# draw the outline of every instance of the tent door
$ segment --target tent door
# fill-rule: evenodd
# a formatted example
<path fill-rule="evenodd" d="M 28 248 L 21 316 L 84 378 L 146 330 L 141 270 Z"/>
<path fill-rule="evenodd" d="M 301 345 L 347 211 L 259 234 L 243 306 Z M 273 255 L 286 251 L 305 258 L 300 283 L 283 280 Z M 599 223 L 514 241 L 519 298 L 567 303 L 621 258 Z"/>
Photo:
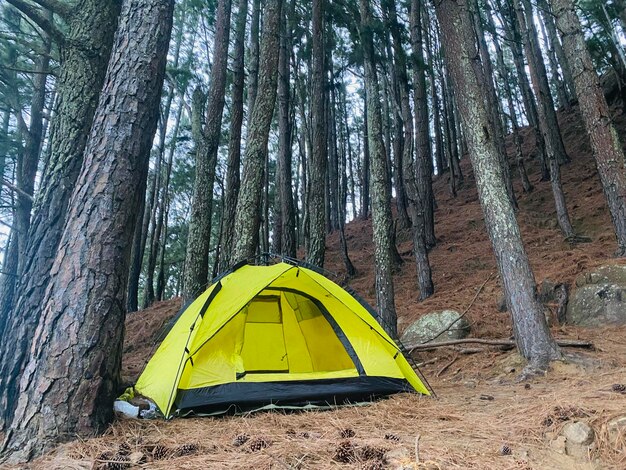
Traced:
<path fill-rule="evenodd" d="M 259 295 L 247 306 L 246 321 L 241 355 L 246 373 L 289 373 L 289 364 L 285 342 L 283 319 L 279 295 Z"/>

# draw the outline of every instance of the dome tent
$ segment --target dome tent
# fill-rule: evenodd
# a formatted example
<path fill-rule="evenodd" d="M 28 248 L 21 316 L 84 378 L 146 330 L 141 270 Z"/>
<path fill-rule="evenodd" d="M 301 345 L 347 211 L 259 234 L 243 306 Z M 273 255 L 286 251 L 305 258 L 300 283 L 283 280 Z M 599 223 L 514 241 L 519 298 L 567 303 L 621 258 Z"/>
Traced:
<path fill-rule="evenodd" d="M 429 391 L 405 357 L 397 343 L 388 335 L 375 318 L 375 312 L 356 295 L 345 290 L 308 264 L 287 260 L 267 267 L 240 263 L 214 281 L 209 288 L 175 318 L 171 329 L 139 377 L 133 392 L 151 399 L 165 417 L 190 413 L 211 414 L 256 409 L 269 405 L 286 407 L 337 404 L 362 401 L 399 392 L 416 392 L 430 396 Z"/>

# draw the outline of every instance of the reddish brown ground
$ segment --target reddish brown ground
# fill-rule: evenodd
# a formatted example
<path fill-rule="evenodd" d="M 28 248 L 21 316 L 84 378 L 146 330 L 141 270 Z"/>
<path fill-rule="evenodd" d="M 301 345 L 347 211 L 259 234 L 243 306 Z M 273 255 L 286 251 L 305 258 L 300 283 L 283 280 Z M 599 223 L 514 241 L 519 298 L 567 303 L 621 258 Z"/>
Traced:
<path fill-rule="evenodd" d="M 216 419 L 179 419 L 168 422 L 116 422 L 104 437 L 71 443 L 35 463 L 36 468 L 99 468 L 96 459 L 105 460 L 116 454 L 121 444 L 144 453 L 147 459 L 144 468 L 370 468 L 358 450 L 368 446 L 394 452 L 405 468 L 540 469 L 626 468 L 626 445 L 623 440 L 616 445 L 607 439 L 605 423 L 615 416 L 626 414 L 626 396 L 610 390 L 613 383 L 626 383 L 626 328 L 588 329 L 557 325 L 551 331 L 560 337 L 588 339 L 596 345 L 596 351 L 581 353 L 586 358 L 583 365 L 557 363 L 546 377 L 535 379 L 528 388 L 514 380 L 523 364 L 514 353 L 489 348 L 472 355 L 445 348 L 416 355 L 418 361 L 432 361 L 422 369 L 439 395 L 439 400 L 415 396 L 400 396 L 365 407 L 320 412 L 287 414 L 271 413 Z M 436 293 L 432 298 L 418 303 L 408 231 L 398 234 L 399 250 L 406 261 L 395 278 L 400 330 L 424 313 L 445 308 L 465 311 L 481 285 L 486 284 L 467 313 L 475 337 L 506 338 L 511 334 L 509 315 L 497 311 L 496 302 L 501 293 L 494 259 L 485 230 L 468 159 L 461 163 L 467 180 L 454 199 L 449 194 L 445 176 L 435 180 L 437 245 L 430 254 Z M 563 183 L 573 224 L 578 233 L 592 238 L 591 243 L 572 246 L 564 241 L 557 228 L 549 182 L 539 182 L 538 166 L 531 158 L 526 162 L 535 191 L 523 195 L 515 167 L 513 171 L 520 207 L 518 218 L 537 281 L 572 282 L 578 274 L 602 264 L 622 262 L 611 258 L 616 247 L 610 221 L 584 129 L 576 113 L 560 115 L 571 163 L 563 168 Z M 136 377 L 154 349 L 154 341 L 166 320 L 176 313 L 181 303 L 172 299 L 128 318 L 123 373 L 130 379 Z M 373 304 L 374 298 L 373 252 L 370 221 L 352 221 L 346 229 L 350 255 L 359 273 L 350 283 Z M 549 443 L 565 422 L 582 418 L 596 430 L 598 446 L 587 459 L 573 459 L 554 450 Z M 347 465 L 333 461 L 341 429 L 354 429 L 353 445 L 357 446 L 357 461 Z M 337 234 L 330 235 L 327 244 L 327 268 L 343 275 Z M 255 453 L 248 445 L 233 446 L 233 438 L 242 433 L 265 440 L 270 446 Z M 188 443 L 201 446 L 190 455 L 180 456 L 180 445 Z M 157 443 L 166 449 L 164 459 L 155 459 L 149 451 Z M 534 149 L 526 129 L 524 148 L 528 154 Z M 504 443 L 512 449 L 512 456 L 499 455 Z M 389 432 L 399 437 L 399 442 L 384 439 Z M 419 436 L 419 464 L 415 454 L 415 440 Z M 621 129 L 626 129 L 624 115 L 617 117 Z"/>

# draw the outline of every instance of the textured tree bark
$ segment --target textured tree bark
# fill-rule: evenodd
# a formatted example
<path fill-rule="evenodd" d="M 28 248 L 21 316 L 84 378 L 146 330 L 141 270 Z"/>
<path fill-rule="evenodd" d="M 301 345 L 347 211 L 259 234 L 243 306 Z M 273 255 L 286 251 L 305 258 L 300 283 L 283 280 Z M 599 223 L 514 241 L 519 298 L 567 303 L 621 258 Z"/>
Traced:
<path fill-rule="evenodd" d="M 40 308 L 48 283 L 51 269 L 65 222 L 67 206 L 83 160 L 83 152 L 106 71 L 121 2 L 117 0 L 103 3 L 96 0 L 81 0 L 74 5 L 67 20 L 67 35 L 59 46 L 61 66 L 57 83 L 57 109 L 51 128 L 50 157 L 44 168 L 32 218 L 30 224 L 24 259 L 16 288 L 17 297 L 0 344 L 0 411 L 0 430 L 13 414 L 18 381 L 39 315 Z"/>
<path fill-rule="evenodd" d="M 248 0 L 239 0 L 234 32 L 234 39 L 232 68 L 233 80 L 231 92 L 231 112 L 230 133 L 224 202 L 222 230 L 222 239 L 220 259 L 220 271 L 224 271 L 231 265 L 231 254 L 234 244 L 234 227 L 235 213 L 240 184 L 241 144 L 241 140 L 244 111 L 243 107 L 245 78 L 244 60 L 245 50 L 245 35 Z"/>
<path fill-rule="evenodd" d="M 598 170 L 613 222 L 618 244 L 617 256 L 626 256 L 626 167 L 624 154 L 621 142 L 612 122 L 610 112 L 587 48 L 579 19 L 572 0 L 550 0 L 556 17 L 557 25 L 562 36 L 564 52 L 571 67 L 581 112 L 591 143 Z"/>
<path fill-rule="evenodd" d="M 359 0 L 360 18 L 359 32 L 364 62 L 364 74 L 367 104 L 368 137 L 371 153 L 371 164 L 370 175 L 372 188 L 372 220 L 375 262 L 377 307 L 383 321 L 383 325 L 392 336 L 397 335 L 397 318 L 394 299 L 394 289 L 392 275 L 393 263 L 391 257 L 391 249 L 393 224 L 391 210 L 391 196 L 387 182 L 387 161 L 382 134 L 382 124 L 378 83 L 374 53 L 372 19 L 371 9 L 369 0 Z"/>
<path fill-rule="evenodd" d="M 463 120 L 472 164 L 487 230 L 492 243 L 509 308 L 512 313 L 514 335 L 517 346 L 521 354 L 530 361 L 530 368 L 545 369 L 549 361 L 561 358 L 561 353 L 548 328 L 542 308 L 536 297 L 536 285 L 523 244 L 513 208 L 507 196 L 501 168 L 499 164 L 498 149 L 493 138 L 494 132 L 485 107 L 486 100 L 485 91 L 481 85 L 484 79 L 475 44 L 475 38 L 467 2 L 472 0 L 435 0 L 435 8 L 442 31 L 442 40 L 445 47 L 447 63 L 458 95 L 460 113 Z"/>
<path fill-rule="evenodd" d="M 282 0 L 268 0 L 265 5 L 260 59 L 258 93 L 256 98 L 248 131 L 241 189 L 237 203 L 235 222 L 235 232 L 238 238 L 236 242 L 233 262 L 254 257 L 258 246 L 263 182 L 264 165 L 270 127 L 276 101 L 278 66 L 280 38 L 280 23 Z"/>
<path fill-rule="evenodd" d="M 212 222 L 213 189 L 215 177 L 225 95 L 227 71 L 231 8 L 231 0 L 219 0 L 215 19 L 216 31 L 214 41 L 213 60 L 211 71 L 210 88 L 206 104 L 205 123 L 203 128 L 196 118 L 196 128 L 201 127 L 194 132 L 196 144 L 196 178 L 195 178 L 185 262 L 186 267 L 184 280 L 183 295 L 185 299 L 195 298 L 208 284 L 208 261 Z"/>
<path fill-rule="evenodd" d="M 324 22 L 325 0 L 312 0 L 312 64 L 310 101 L 312 137 L 312 150 L 309 168 L 310 179 L 309 184 L 308 212 L 309 222 L 309 244 L 306 256 L 307 261 L 317 266 L 323 267 L 325 252 L 325 209 L 324 205 L 325 179 L 327 156 L 327 142 L 324 104 L 325 100 L 324 51 Z"/>
<path fill-rule="evenodd" d="M 260 6 L 261 0 L 251 0 L 252 4 L 249 44 L 248 76 L 247 99 L 247 130 L 252 126 L 252 120 L 253 110 L 257 94 L 259 78 L 259 39 L 260 17 Z"/>
<path fill-rule="evenodd" d="M 537 40 L 537 34 L 534 26 L 532 5 L 524 0 L 524 8 L 520 5 L 520 0 L 514 0 L 514 4 L 520 29 L 527 32 L 524 36 L 524 45 L 527 54 L 531 79 L 537 98 L 537 108 L 540 127 L 544 138 L 549 169 L 551 185 L 555 202 L 556 213 L 559 226 L 565 238 L 574 238 L 575 234 L 571 224 L 561 182 L 559 162 L 563 162 L 569 160 L 564 150 L 553 101 L 549 88 L 545 66 Z"/>
<path fill-rule="evenodd" d="M 434 215 L 434 195 L 432 185 L 433 165 L 430 138 L 430 129 L 428 111 L 428 100 L 426 86 L 426 67 L 423 50 L 421 13 L 422 7 L 422 0 L 412 0 L 410 14 L 410 32 L 413 62 L 413 82 L 416 135 L 415 139 L 416 163 L 412 173 L 407 177 L 412 179 L 416 175 L 417 194 L 409 195 L 415 204 L 420 203 L 421 207 L 415 209 L 423 214 L 423 229 L 414 224 L 419 223 L 412 215 L 412 222 L 413 230 L 423 230 L 424 234 L 426 247 L 434 247 L 436 243 Z M 411 135 L 413 134 L 412 117 L 410 113 L 410 105 L 407 90 L 407 96 L 401 96 L 401 104 L 406 127 L 410 125 Z M 403 161 L 405 166 L 405 171 L 409 171 L 407 161 L 413 161 L 412 145 L 408 145 Z M 400 38 L 394 37 L 394 46 L 397 50 L 401 48 Z M 431 284 L 431 291 L 426 297 L 432 294 L 432 281 Z M 407 188 L 407 192 L 413 192 Z M 415 198 L 419 197 L 419 203 Z"/>
<path fill-rule="evenodd" d="M 14 418 L 4 444 L 4 458 L 9 462 L 20 462 L 34 457 L 76 434 L 85 435 L 102 430 L 112 417 L 112 403 L 118 391 L 124 324 L 125 289 L 128 273 L 131 239 L 140 199 L 144 193 L 150 146 L 155 132 L 173 14 L 173 0 L 126 0 L 124 6 L 102 93 L 85 150 L 84 160 L 71 201 L 67 219 L 52 269 L 50 283 L 41 306 L 39 322 L 26 368 L 20 382 L 20 392 Z"/>

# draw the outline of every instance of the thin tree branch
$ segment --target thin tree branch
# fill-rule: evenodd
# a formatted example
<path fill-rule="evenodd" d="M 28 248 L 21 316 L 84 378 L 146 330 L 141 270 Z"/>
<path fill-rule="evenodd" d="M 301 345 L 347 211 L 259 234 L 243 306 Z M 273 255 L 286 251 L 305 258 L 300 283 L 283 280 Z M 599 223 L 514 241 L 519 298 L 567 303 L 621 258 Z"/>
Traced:
<path fill-rule="evenodd" d="M 9 228 L 9 229 L 13 230 L 14 227 L 11 225 L 5 222 L 1 219 L 0 220 L 0 225 L 3 225 Z"/>
<path fill-rule="evenodd" d="M 472 338 L 467 338 L 463 339 L 445 341 L 434 343 L 404 345 L 410 353 L 417 350 L 424 350 L 452 346 L 469 343 L 476 344 L 484 344 L 494 346 L 515 346 L 515 342 L 513 340 L 505 339 L 494 339 Z M 593 348 L 593 343 L 584 341 L 565 339 L 555 339 L 555 340 L 559 346 L 570 347 Z"/>
<path fill-rule="evenodd" d="M 65 40 L 65 36 L 56 26 L 53 21 L 43 15 L 40 10 L 30 3 L 23 0 L 5 0 L 29 18 L 53 38 L 57 42 L 62 44 Z"/>
<path fill-rule="evenodd" d="M 4 65 L 2 67 L 8 70 L 13 71 L 20 73 L 31 74 L 55 75 L 57 74 L 54 71 L 50 70 L 41 71 L 35 70 L 30 70 L 18 68 L 11 67 Z"/>
<path fill-rule="evenodd" d="M 58 0 L 31 0 L 33 1 L 42 7 L 48 10 L 62 18 L 66 20 L 70 17 L 72 12 L 72 8 L 66 3 L 62 1 Z"/>
<path fill-rule="evenodd" d="M 34 202 L 34 201 L 33 197 L 18 187 L 14 185 L 5 179 L 3 179 L 2 182 L 5 186 L 21 195 L 22 196 L 28 199 L 32 202 Z"/>

